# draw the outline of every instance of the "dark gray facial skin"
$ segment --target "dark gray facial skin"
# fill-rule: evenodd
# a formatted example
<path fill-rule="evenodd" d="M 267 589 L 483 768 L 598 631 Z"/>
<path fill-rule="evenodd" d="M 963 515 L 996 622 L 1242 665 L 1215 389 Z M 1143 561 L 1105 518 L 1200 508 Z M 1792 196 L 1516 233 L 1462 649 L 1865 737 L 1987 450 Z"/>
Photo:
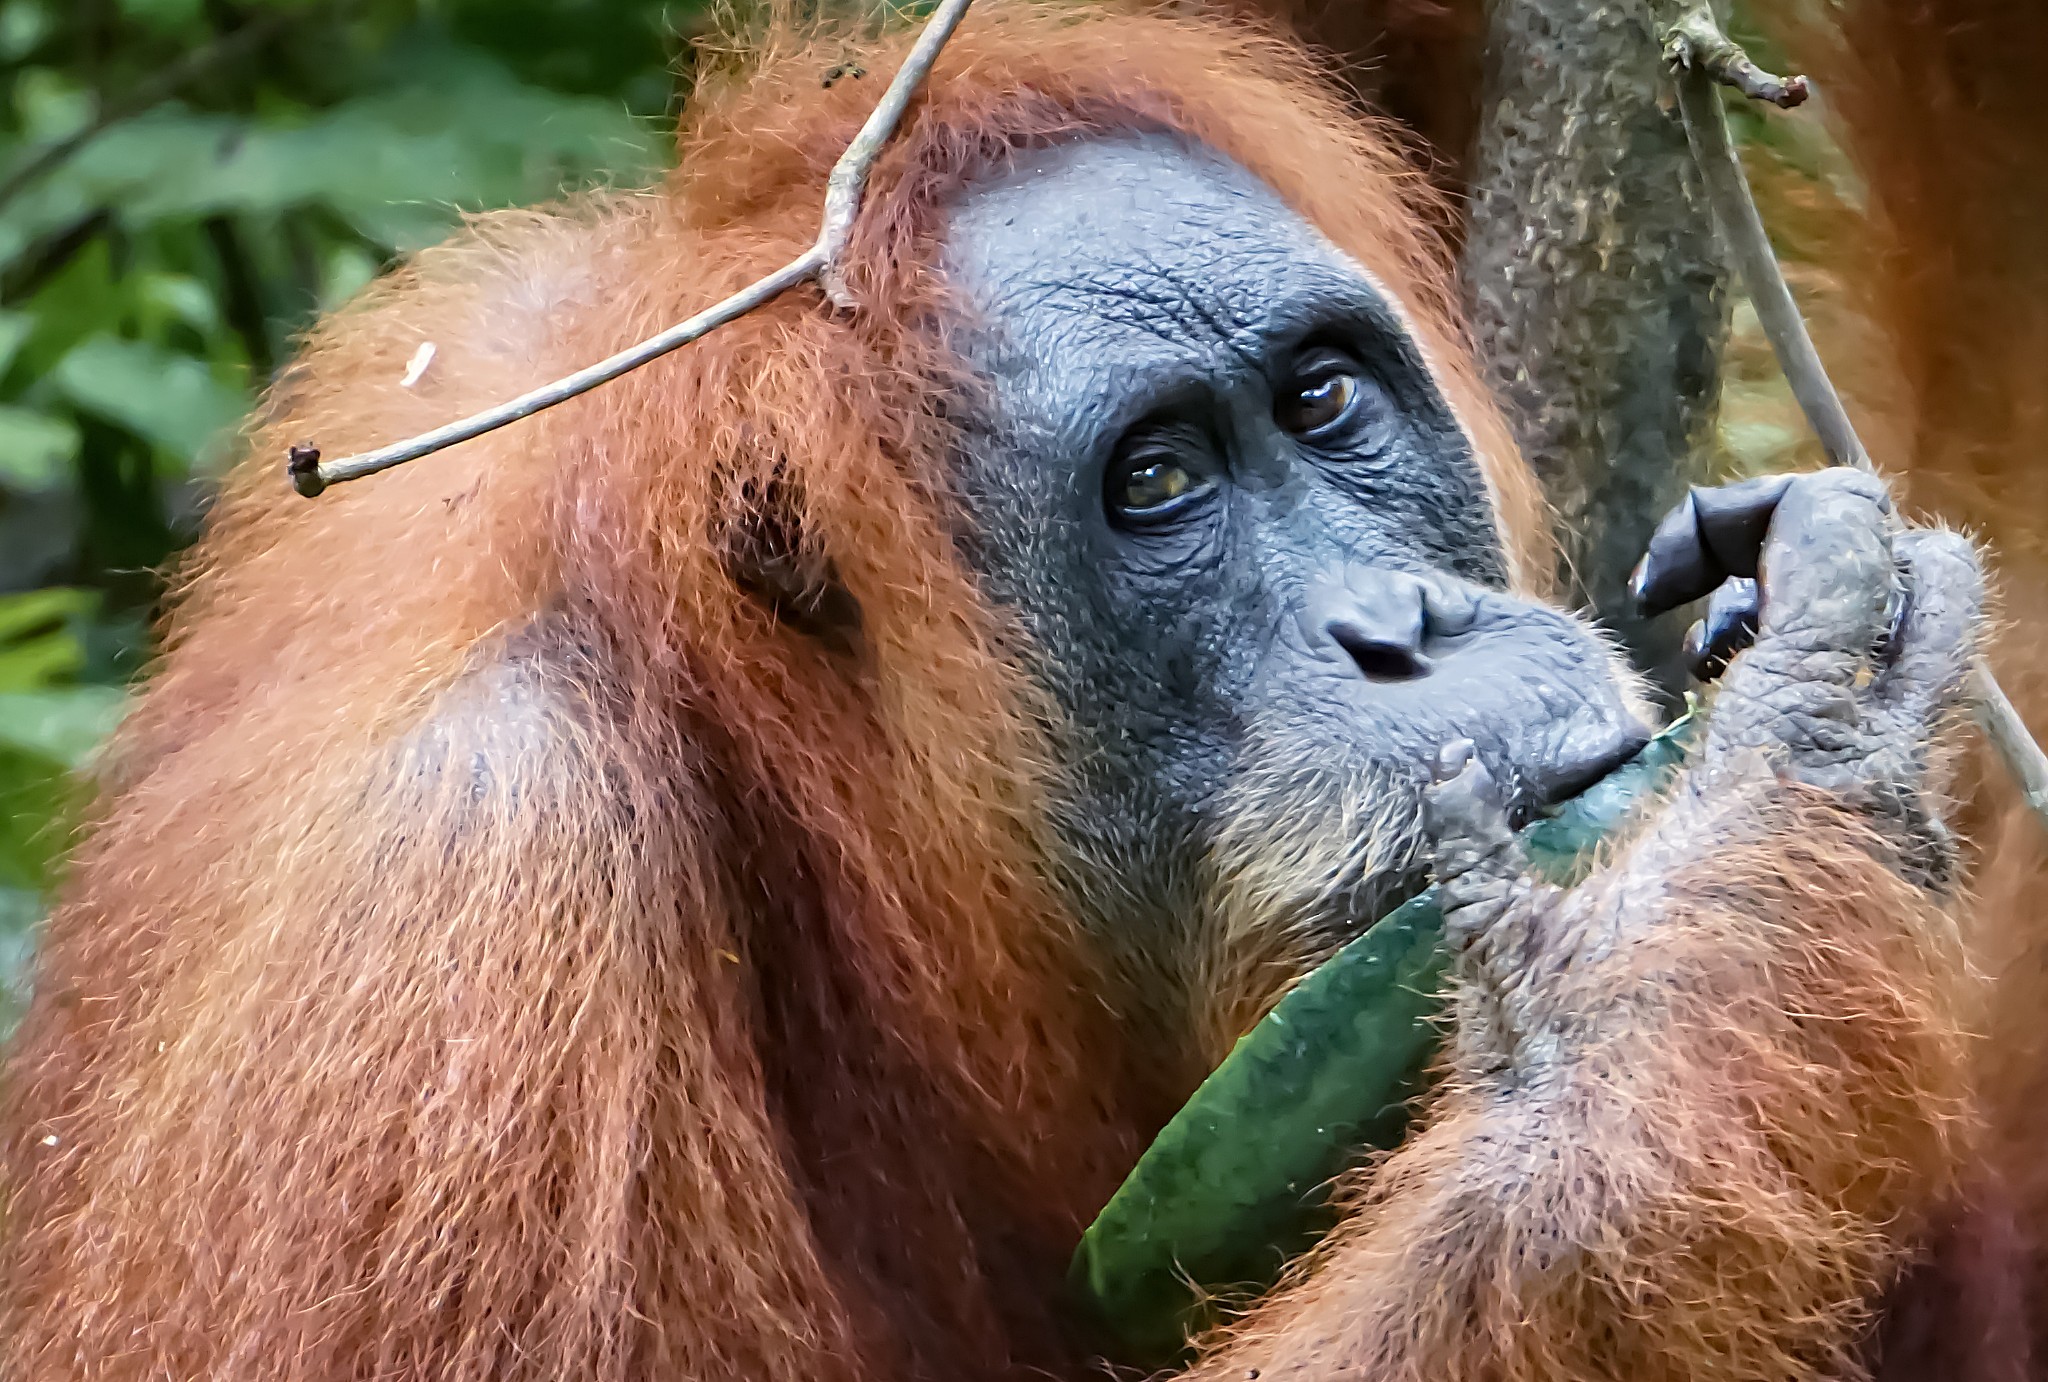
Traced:
<path fill-rule="evenodd" d="M 993 598 L 1016 612 L 1072 737 L 1059 824 L 1077 857 L 1072 894 L 1115 954 L 1166 975 L 1186 996 L 1215 965 L 1208 932 L 1247 925 L 1246 906 L 1321 943 L 1351 936 L 1418 879 L 1420 800 L 1440 745 L 1466 737 L 1524 812 L 1570 794 L 1633 754 L 1646 735 L 1609 648 L 1573 616 L 1513 596 L 1488 491 L 1469 444 L 1390 301 L 1361 270 L 1245 171 L 1162 138 L 1082 143 L 1024 155 L 1012 173 L 974 189 L 953 211 L 946 269 L 971 321 L 962 350 L 988 388 L 960 458 L 970 533 L 963 539 Z"/>

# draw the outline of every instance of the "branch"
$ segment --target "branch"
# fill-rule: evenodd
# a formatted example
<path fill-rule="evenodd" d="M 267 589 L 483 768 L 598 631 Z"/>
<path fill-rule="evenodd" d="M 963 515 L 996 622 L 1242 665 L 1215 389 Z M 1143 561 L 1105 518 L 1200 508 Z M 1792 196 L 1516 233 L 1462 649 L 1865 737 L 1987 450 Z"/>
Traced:
<path fill-rule="evenodd" d="M 1793 393 L 1833 464 L 1875 470 L 1822 363 L 1786 282 L 1753 199 L 1747 176 L 1732 146 L 1715 89 L 1717 81 L 1782 106 L 1798 105 L 1810 90 L 1803 77 L 1782 80 L 1760 70 L 1717 26 L 1703 4 L 1679 19 L 1667 36 L 1666 58 L 1677 71 L 1680 108 L 1718 220 L 1731 248 L 1742 280 Z M 1979 724 L 2011 770 L 2030 808 L 2048 825 L 2048 760 L 1981 655 L 1971 660 L 1972 695 Z"/>
<path fill-rule="evenodd" d="M 275 370 L 275 358 L 261 286 L 250 264 L 246 244 L 234 220 L 223 213 L 205 217 L 200 227 L 212 250 L 221 274 L 224 314 L 230 326 L 243 341 L 252 374 L 257 380 L 269 380 Z"/>
<path fill-rule="evenodd" d="M 1760 322 L 1774 348 L 1797 401 L 1815 429 L 1831 462 L 1871 470 L 1872 464 L 1823 365 L 1787 285 L 1754 202 L 1747 176 L 1731 143 L 1714 84 L 1721 80 L 1710 54 L 1718 54 L 1723 70 L 1730 65 L 1727 54 L 1731 49 L 1750 72 L 1759 70 L 1715 27 L 1703 7 L 1692 11 L 1672 29 L 1665 51 L 1667 59 L 1678 69 L 1679 106 L 1712 204 Z M 1701 26 L 1707 27 L 1718 44 L 1695 36 Z M 1807 89 L 1803 78 L 1793 78 L 1803 92 Z"/>
<path fill-rule="evenodd" d="M 1984 733 L 2011 769 L 2027 804 L 2044 823 L 2048 823 L 2048 758 L 2032 736 L 2021 715 L 1999 683 L 1983 655 L 1972 658 L 1971 669 L 1977 701 L 1976 716 Z"/>
<path fill-rule="evenodd" d="M 1789 109 L 1804 103 L 1812 92 L 1807 77 L 1780 78 L 1759 68 L 1739 45 L 1722 32 L 1706 5 L 1698 5 L 1679 18 L 1667 35 L 1666 56 L 1673 64 L 1691 70 L 1701 70 L 1714 81 L 1734 88 L 1751 98 Z"/>
<path fill-rule="evenodd" d="M 1590 607 L 1672 706 L 1688 682 L 1681 646 L 1685 620 L 1643 616 L 1629 593 L 1628 578 L 1660 518 L 1680 504 L 1700 468 L 1713 423 L 1726 330 L 1725 284 L 1731 272 L 1682 126 L 1669 111 L 1669 81 L 1659 62 L 1664 26 L 1644 24 L 1644 9 L 1678 12 L 1670 0 L 1494 0 L 1485 6 L 1486 68 L 1477 105 L 1487 115 L 1468 166 L 1467 227 L 1459 257 L 1459 285 L 1488 379 L 1547 498 L 1559 541 L 1558 576 L 1567 600 Z"/>
<path fill-rule="evenodd" d="M 356 479 L 414 460 L 513 423 L 598 387 L 690 343 L 806 281 L 816 278 L 835 307 L 851 308 L 854 304 L 840 276 L 840 266 L 873 164 L 972 1 L 942 0 L 882 97 L 829 175 L 818 238 L 803 254 L 744 289 L 679 324 L 591 366 L 470 417 L 374 451 L 323 463 L 317 446 L 295 445 L 288 450 L 286 471 L 297 492 L 311 499 L 331 484 Z"/>
<path fill-rule="evenodd" d="M 0 306 L 10 305 L 30 297 L 46 282 L 58 273 L 112 224 L 114 216 L 108 207 L 100 205 L 29 243 L 24 249 L 0 267 Z"/>

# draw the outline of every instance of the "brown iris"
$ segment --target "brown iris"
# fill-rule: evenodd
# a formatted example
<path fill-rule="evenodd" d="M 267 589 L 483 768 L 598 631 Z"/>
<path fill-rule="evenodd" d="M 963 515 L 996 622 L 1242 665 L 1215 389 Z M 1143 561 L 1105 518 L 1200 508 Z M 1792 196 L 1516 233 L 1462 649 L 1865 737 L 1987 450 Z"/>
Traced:
<path fill-rule="evenodd" d="M 1276 400 L 1275 421 L 1284 431 L 1296 437 L 1308 437 L 1323 431 L 1338 423 L 1351 411 L 1360 391 L 1360 380 L 1354 372 L 1340 368 L 1333 368 L 1303 379 Z"/>
<path fill-rule="evenodd" d="M 1188 493 L 1196 487 L 1196 480 L 1185 468 L 1170 461 L 1162 460 L 1135 467 L 1125 473 L 1117 504 L 1125 513 L 1138 514 L 1159 509 Z"/>

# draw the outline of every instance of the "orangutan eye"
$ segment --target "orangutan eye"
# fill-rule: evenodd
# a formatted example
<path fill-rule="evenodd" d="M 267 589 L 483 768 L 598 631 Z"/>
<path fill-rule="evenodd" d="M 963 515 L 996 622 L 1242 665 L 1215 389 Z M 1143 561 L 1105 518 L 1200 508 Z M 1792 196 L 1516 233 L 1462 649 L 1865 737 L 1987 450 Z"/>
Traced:
<path fill-rule="evenodd" d="M 1149 447 L 1135 450 L 1112 468 L 1106 498 L 1113 517 L 1128 524 L 1154 523 L 1181 511 L 1214 488 L 1211 481 L 1197 474 L 1172 454 Z"/>
<path fill-rule="evenodd" d="M 1173 509 L 1182 500 L 1199 488 L 1199 484 L 1186 468 L 1168 461 L 1156 461 L 1131 467 L 1123 473 L 1119 490 L 1114 499 L 1114 506 L 1123 517 L 1138 519 L 1156 518 Z"/>
<path fill-rule="evenodd" d="M 1363 376 L 1363 369 L 1354 358 L 1335 350 L 1317 348 L 1304 356 L 1291 380 L 1279 391 L 1274 410 L 1276 424 L 1288 434 L 1302 440 L 1329 441 L 1357 420 L 1371 387 Z"/>
<path fill-rule="evenodd" d="M 1193 477 L 1182 467 L 1165 462 L 1156 462 L 1130 472 L 1125 477 L 1121 506 L 1128 512 L 1141 512 L 1159 508 L 1181 497 L 1195 487 Z"/>

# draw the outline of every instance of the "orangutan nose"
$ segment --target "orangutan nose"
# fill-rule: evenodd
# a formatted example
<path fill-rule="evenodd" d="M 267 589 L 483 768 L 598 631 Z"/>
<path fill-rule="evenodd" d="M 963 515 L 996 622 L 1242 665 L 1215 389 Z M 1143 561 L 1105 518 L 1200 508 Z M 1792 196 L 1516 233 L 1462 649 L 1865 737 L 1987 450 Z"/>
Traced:
<path fill-rule="evenodd" d="M 1324 634 L 1347 654 L 1366 678 L 1374 682 L 1400 682 L 1419 679 L 1431 672 L 1431 664 L 1422 652 L 1427 625 L 1424 584 L 1415 577 L 1400 573 L 1368 569 L 1348 573 L 1343 592 L 1327 606 L 1322 625 Z"/>

